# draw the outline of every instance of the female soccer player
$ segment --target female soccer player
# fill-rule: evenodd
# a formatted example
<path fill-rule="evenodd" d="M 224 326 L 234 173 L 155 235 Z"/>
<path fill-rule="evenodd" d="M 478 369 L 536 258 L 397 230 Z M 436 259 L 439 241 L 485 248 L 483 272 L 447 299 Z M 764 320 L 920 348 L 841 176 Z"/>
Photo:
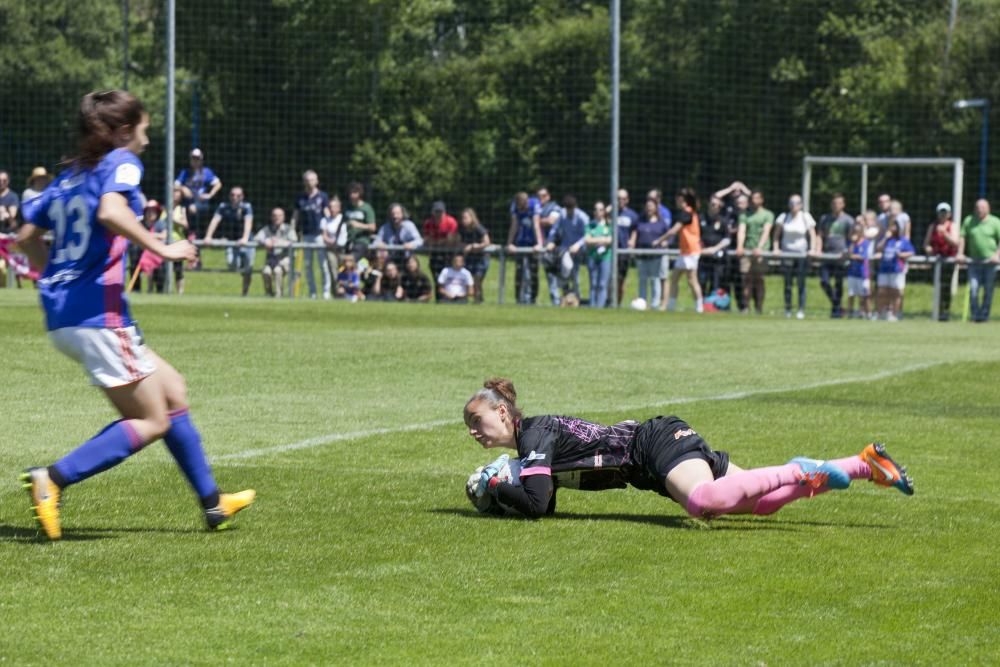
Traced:
<path fill-rule="evenodd" d="M 470 434 L 483 448 L 516 448 L 520 462 L 520 485 L 498 480 L 494 472 L 488 473 L 484 490 L 502 503 L 532 518 L 554 512 L 556 488 L 563 487 L 594 490 L 631 486 L 656 491 L 679 503 L 691 516 L 708 519 L 726 514 L 772 514 L 789 502 L 829 490 L 847 488 L 852 479 L 868 479 L 882 486 L 893 486 L 905 494 L 913 495 L 913 484 L 905 469 L 898 466 L 878 443 L 868 444 L 859 455 L 830 461 L 796 458 L 786 465 L 744 470 L 729 462 L 728 453 L 713 450 L 692 428 L 676 417 L 657 417 L 644 422 L 626 421 L 608 427 L 574 418 L 547 415 L 525 418 L 516 403 L 516 392 L 510 380 L 502 378 L 489 379 L 467 402 L 463 415 Z"/>
<path fill-rule="evenodd" d="M 25 222 L 17 240 L 33 265 L 44 271 L 37 284 L 50 338 L 56 348 L 79 363 L 123 417 L 50 466 L 30 468 L 21 477 L 32 498 L 35 514 L 49 540 L 61 538 L 60 499 L 63 489 L 114 466 L 161 437 L 201 501 L 209 529 L 225 529 L 234 514 L 252 503 L 256 493 L 251 489 L 234 494 L 220 494 L 201 445 L 201 439 L 188 413 L 185 379 L 176 370 L 144 345 L 142 335 L 132 318 L 123 288 L 126 250 L 129 240 L 169 261 L 194 260 L 195 248 L 184 240 L 166 246 L 137 220 L 143 209 L 139 186 L 144 168 L 138 157 L 147 144 L 148 115 L 136 97 L 122 91 L 88 93 L 82 100 L 77 121 L 78 141 L 77 154 L 54 182 L 24 209 Z M 51 230 L 53 243 L 47 251 L 42 236 Z"/>

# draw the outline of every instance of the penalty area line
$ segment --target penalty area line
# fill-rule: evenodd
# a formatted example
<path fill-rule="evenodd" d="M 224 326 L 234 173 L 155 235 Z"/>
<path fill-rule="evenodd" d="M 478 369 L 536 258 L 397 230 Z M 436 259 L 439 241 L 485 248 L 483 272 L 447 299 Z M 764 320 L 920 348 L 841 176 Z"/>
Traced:
<path fill-rule="evenodd" d="M 637 410 L 703 402 L 739 400 L 763 395 L 787 393 L 841 385 L 882 380 L 943 365 L 949 362 L 938 361 L 910 365 L 866 375 L 825 380 L 790 386 L 729 392 L 712 396 L 693 396 L 669 398 L 649 403 L 613 406 L 603 406 L 567 411 L 568 412 L 618 411 Z M 440 419 L 410 425 L 325 434 L 295 442 L 225 454 L 212 457 L 213 462 L 245 460 L 268 455 L 315 448 L 339 442 L 356 440 L 374 436 L 419 431 L 459 424 L 456 419 Z"/>

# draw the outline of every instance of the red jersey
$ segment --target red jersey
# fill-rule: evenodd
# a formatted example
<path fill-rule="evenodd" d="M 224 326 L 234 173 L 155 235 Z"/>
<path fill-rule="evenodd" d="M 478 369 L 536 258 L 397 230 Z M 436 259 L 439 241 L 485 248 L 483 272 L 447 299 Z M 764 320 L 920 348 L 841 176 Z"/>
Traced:
<path fill-rule="evenodd" d="M 425 219 L 422 230 L 424 239 L 434 241 L 443 241 L 452 235 L 457 234 L 458 230 L 458 224 L 456 218 L 444 212 L 438 224 L 433 216 Z"/>

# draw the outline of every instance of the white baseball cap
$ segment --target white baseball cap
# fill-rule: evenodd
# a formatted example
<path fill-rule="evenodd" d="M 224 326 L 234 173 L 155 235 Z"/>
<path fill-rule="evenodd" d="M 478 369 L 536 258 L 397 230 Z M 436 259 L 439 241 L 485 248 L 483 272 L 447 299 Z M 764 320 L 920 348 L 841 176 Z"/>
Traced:
<path fill-rule="evenodd" d="M 946 202 L 940 202 L 936 208 L 936 213 L 947 212 L 951 213 L 952 209 L 950 204 Z"/>

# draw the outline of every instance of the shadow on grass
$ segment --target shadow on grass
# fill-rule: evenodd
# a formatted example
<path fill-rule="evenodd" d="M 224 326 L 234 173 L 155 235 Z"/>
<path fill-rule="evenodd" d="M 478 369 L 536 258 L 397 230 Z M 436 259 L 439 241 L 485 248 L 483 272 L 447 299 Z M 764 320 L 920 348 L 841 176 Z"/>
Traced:
<path fill-rule="evenodd" d="M 196 528 L 185 529 L 175 528 L 140 527 L 119 527 L 111 528 L 89 527 L 63 528 L 61 541 L 86 541 L 106 539 L 113 539 L 120 534 L 136 533 L 157 534 L 175 534 L 179 535 L 200 534 L 206 532 L 204 529 Z M 50 542 L 40 530 L 34 527 L 0 524 L 0 542 L 35 543 L 45 543 Z"/>

